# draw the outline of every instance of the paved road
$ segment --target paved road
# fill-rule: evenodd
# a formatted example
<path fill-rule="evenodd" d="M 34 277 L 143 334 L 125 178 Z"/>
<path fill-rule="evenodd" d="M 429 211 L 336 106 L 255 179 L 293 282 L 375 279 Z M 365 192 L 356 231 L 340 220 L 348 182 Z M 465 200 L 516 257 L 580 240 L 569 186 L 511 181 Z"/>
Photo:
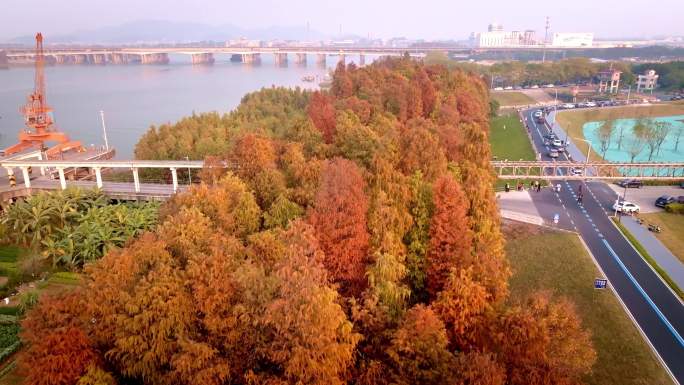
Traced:
<path fill-rule="evenodd" d="M 561 177 L 554 184 L 561 183 L 561 192 L 553 192 L 549 189 L 542 193 L 531 195 L 541 215 L 546 218 L 552 218 L 557 211 L 560 215 L 560 227 L 571 228 L 579 233 L 591 251 L 609 282 L 676 380 L 680 383 L 684 382 L 684 304 L 663 282 L 626 240 L 612 223 L 608 215 L 615 200 L 615 194 L 611 188 L 602 182 L 563 181 Z M 542 136 L 547 128 L 535 123 L 531 116 L 533 109 L 524 112 L 531 130 L 535 147 L 545 160 L 547 151 Z M 584 193 L 583 205 L 578 204 L 576 195 L 581 185 Z M 564 140 L 564 135 L 557 134 Z"/>

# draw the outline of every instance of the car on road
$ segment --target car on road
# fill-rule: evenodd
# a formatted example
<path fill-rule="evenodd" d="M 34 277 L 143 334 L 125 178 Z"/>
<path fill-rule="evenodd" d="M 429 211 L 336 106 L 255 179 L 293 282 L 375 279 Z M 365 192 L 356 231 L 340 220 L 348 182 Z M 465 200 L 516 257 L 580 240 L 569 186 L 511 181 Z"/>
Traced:
<path fill-rule="evenodd" d="M 559 139 L 553 139 L 551 142 L 551 144 L 555 147 L 561 147 L 563 146 L 563 142 Z"/>
<path fill-rule="evenodd" d="M 556 86 L 553 84 L 547 84 L 543 87 L 548 88 L 553 88 Z"/>
<path fill-rule="evenodd" d="M 554 149 L 553 149 L 548 152 L 548 156 L 551 158 L 558 158 L 560 155 L 558 150 Z"/>
<path fill-rule="evenodd" d="M 576 107 L 575 104 L 571 103 L 566 103 L 561 106 L 561 107 L 565 109 L 574 109 Z"/>
<path fill-rule="evenodd" d="M 497 91 L 502 91 L 505 89 L 502 87 L 495 87 L 494 90 Z"/>
<path fill-rule="evenodd" d="M 668 204 L 676 202 L 676 198 L 672 196 L 668 195 L 663 195 L 656 199 L 655 204 L 656 207 L 665 208 Z"/>
<path fill-rule="evenodd" d="M 613 210 L 615 210 L 618 212 L 627 214 L 634 213 L 639 213 L 640 209 L 641 208 L 637 205 L 631 202 L 625 201 L 620 201 L 622 202 L 618 202 L 613 205 Z"/>
<path fill-rule="evenodd" d="M 633 179 L 626 179 L 622 180 L 617 183 L 620 187 L 633 188 L 640 188 L 643 186 L 643 182 L 639 180 Z"/>
<path fill-rule="evenodd" d="M 536 117 L 541 117 L 543 115 L 543 111 L 541 110 L 536 110 L 535 112 L 534 110 L 533 116 Z"/>
<path fill-rule="evenodd" d="M 583 174 L 583 169 L 578 167 L 574 167 L 570 168 L 570 175 L 573 176 L 582 176 Z"/>
<path fill-rule="evenodd" d="M 553 132 L 549 132 L 543 136 L 545 139 L 552 140 L 556 139 L 556 134 Z"/>

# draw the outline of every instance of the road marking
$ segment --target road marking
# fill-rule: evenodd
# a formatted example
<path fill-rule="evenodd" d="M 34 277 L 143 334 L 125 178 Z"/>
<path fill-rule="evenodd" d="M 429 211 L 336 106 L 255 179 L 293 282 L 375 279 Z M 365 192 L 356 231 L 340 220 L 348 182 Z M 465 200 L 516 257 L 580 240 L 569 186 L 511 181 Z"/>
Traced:
<path fill-rule="evenodd" d="M 661 320 L 666 326 L 681 346 L 684 347 L 684 340 L 674 328 L 664 315 L 647 294 L 624 264 L 609 244 L 604 238 L 602 241 L 606 247 L 623 271 L 627 276 L 640 293 L 642 296 L 653 309 Z"/>

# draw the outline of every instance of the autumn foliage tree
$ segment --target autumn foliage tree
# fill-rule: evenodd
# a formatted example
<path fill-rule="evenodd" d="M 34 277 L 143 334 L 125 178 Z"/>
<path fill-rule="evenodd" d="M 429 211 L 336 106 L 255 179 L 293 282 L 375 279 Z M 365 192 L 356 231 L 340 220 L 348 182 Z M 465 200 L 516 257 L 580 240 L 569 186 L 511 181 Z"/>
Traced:
<path fill-rule="evenodd" d="M 361 385 L 418 384 L 478 385 L 579 384 L 597 359 L 589 336 L 570 302 L 541 292 L 523 300 L 508 295 L 508 279 L 511 273 L 504 251 L 490 161 L 487 87 L 479 76 L 457 69 L 425 64 L 405 56 L 360 67 L 338 63 L 329 92 L 271 87 L 246 95 L 236 109 L 227 114 L 205 113 L 150 129 L 135 148 L 138 159 L 206 159 L 201 182 L 170 198 L 159 210 L 160 225 L 85 267 L 81 287 L 61 295 L 43 297 L 22 323 L 23 351 L 18 362 L 28 384 L 109 385 L 117 383 L 214 385 L 355 384 Z"/>
<path fill-rule="evenodd" d="M 364 275 L 368 249 L 369 237 L 366 225 L 366 214 L 368 207 L 368 200 L 364 191 L 364 182 L 359 169 L 353 162 L 340 158 L 335 158 L 327 163 L 323 170 L 321 184 L 315 198 L 314 203 L 308 215 L 308 220 L 316 230 L 321 247 L 325 254 L 324 264 L 330 272 L 333 281 L 342 284 L 344 290 L 353 293 L 358 293 L 365 285 L 365 279 Z"/>
<path fill-rule="evenodd" d="M 452 175 L 446 174 L 436 181 L 434 191 L 434 212 L 430 225 L 430 242 L 427 257 L 427 288 L 432 298 L 436 298 L 437 294 L 443 289 L 452 270 L 468 266 L 471 260 L 471 247 L 472 237 L 467 212 L 467 201 L 463 191 Z"/>
<path fill-rule="evenodd" d="M 330 97 L 329 96 L 318 91 L 317 91 L 312 94 L 307 110 L 308 115 L 313 122 L 314 126 L 321 132 L 326 143 L 331 143 L 336 133 L 336 112 Z"/>

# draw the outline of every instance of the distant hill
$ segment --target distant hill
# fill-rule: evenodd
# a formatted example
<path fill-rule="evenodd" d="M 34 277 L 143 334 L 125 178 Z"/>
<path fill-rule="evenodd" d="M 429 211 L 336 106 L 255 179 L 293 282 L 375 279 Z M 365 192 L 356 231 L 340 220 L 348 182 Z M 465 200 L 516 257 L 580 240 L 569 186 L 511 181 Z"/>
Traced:
<path fill-rule="evenodd" d="M 257 29 L 247 29 L 228 24 L 217 26 L 213 26 L 201 23 L 175 22 L 159 20 L 142 20 L 116 26 L 104 27 L 91 30 L 81 30 L 74 33 L 50 36 L 46 36 L 46 43 L 103 44 L 163 43 L 177 43 L 203 41 L 223 41 L 243 37 L 250 39 L 263 39 L 305 40 L 310 39 L 318 40 L 327 38 L 325 34 L 298 26 L 274 26 Z M 8 43 L 19 44 L 33 44 L 33 35 L 17 37 L 8 41 Z"/>

